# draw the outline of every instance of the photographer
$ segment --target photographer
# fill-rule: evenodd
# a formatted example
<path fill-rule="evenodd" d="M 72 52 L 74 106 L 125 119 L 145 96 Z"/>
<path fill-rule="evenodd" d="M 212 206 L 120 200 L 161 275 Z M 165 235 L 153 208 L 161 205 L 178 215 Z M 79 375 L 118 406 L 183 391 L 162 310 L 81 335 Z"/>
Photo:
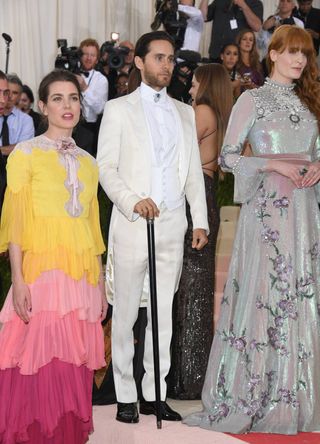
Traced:
<path fill-rule="evenodd" d="M 83 73 L 75 75 L 79 82 L 82 93 L 83 100 L 82 105 L 83 116 L 86 122 L 82 124 L 94 134 L 94 152 L 96 152 L 96 147 L 100 121 L 100 115 L 102 114 L 105 104 L 108 99 L 108 81 L 106 77 L 94 69 L 98 61 L 99 53 L 99 46 L 96 40 L 92 39 L 87 39 L 82 41 L 80 45 L 81 55 L 81 68 Z"/>
<path fill-rule="evenodd" d="M 274 31 L 280 26 L 285 24 L 288 25 L 296 25 L 304 29 L 304 23 L 299 19 L 293 16 L 294 11 L 296 8 L 295 0 L 279 0 L 278 7 L 275 14 L 267 18 L 264 22 L 262 28 L 257 37 L 257 43 L 259 50 L 265 75 L 269 74 L 267 68 L 265 61 L 265 57 L 267 53 L 269 42 Z"/>
<path fill-rule="evenodd" d="M 295 25 L 304 28 L 304 23 L 299 19 L 293 16 L 293 12 L 296 7 L 295 0 L 280 0 L 278 6 L 276 13 L 268 18 L 268 19 L 264 21 L 262 28 L 269 33 L 269 40 L 277 27 L 284 24 Z"/>
<path fill-rule="evenodd" d="M 220 53 L 223 47 L 227 44 L 234 42 L 236 36 L 242 29 L 249 29 L 257 33 L 261 28 L 263 16 L 263 3 L 259 0 L 215 0 L 208 6 L 208 0 L 202 0 L 199 7 L 202 12 L 203 16 L 206 21 L 213 21 L 211 40 L 209 50 L 209 54 L 212 61 L 220 62 Z"/>
<path fill-rule="evenodd" d="M 123 73 L 129 74 L 133 65 L 134 55 L 135 46 L 134 45 L 131 41 L 126 40 L 119 43 L 119 47 L 121 48 L 125 48 L 129 51 L 128 52 L 124 57 L 124 62 L 123 66 L 120 67 L 119 70 L 118 74 Z"/>
<path fill-rule="evenodd" d="M 184 44 L 185 34 L 187 26 L 187 21 L 189 17 L 182 11 L 178 9 L 178 0 L 156 0 L 155 8 L 156 10 L 156 14 L 150 28 L 154 31 L 158 30 L 162 24 L 167 33 L 173 38 L 175 47 L 176 50 L 181 48 Z M 193 4 L 193 1 L 190 2 L 186 1 L 185 3 L 186 5 Z"/>
<path fill-rule="evenodd" d="M 188 17 L 187 22 L 183 44 L 181 50 L 190 50 L 194 51 L 199 52 L 201 36 L 203 31 L 204 23 L 204 19 L 202 13 L 195 5 L 195 0 L 180 0 L 178 7 L 178 11 L 182 12 Z"/>

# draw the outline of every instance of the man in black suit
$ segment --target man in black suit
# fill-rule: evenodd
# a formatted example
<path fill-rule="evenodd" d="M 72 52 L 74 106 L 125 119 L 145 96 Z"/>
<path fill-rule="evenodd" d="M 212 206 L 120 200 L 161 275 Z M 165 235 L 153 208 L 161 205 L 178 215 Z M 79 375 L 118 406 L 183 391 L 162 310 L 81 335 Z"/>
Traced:
<path fill-rule="evenodd" d="M 312 7 L 313 0 L 298 0 L 299 9 L 293 14 L 298 18 L 304 22 L 305 28 L 311 35 L 313 39 L 315 49 L 317 55 L 319 54 L 320 34 L 320 9 Z"/>

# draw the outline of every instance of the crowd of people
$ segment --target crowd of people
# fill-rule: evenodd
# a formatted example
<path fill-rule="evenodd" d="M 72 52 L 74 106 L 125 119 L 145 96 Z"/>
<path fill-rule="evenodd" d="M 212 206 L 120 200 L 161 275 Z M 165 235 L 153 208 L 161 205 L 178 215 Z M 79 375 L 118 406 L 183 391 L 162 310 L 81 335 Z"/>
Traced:
<path fill-rule="evenodd" d="M 293 0 L 281 0 L 275 15 L 262 22 L 263 9 L 261 0 L 201 1 L 198 9 L 191 0 L 181 0 L 179 10 L 187 20 L 181 50 L 197 51 L 204 21 L 213 21 L 209 63 L 179 59 L 175 67 L 176 39 L 163 30 L 143 34 L 135 44 L 125 40 L 116 47 L 124 49 L 118 68 L 110 61 L 113 45 L 100 45 L 91 38 L 81 41 L 81 69 L 76 73 L 56 68 L 42 79 L 38 93 L 40 114 L 33 109 L 34 93 L 15 75 L 0 74 L 0 173 L 1 211 L 0 254 L 9 251 L 12 284 L 0 315 L 0 402 L 8 408 L 0 410 L 0 443 L 85 444 L 92 429 L 92 387 L 94 371 L 106 365 L 102 324 L 112 303 L 112 369 L 117 408 L 116 419 L 124 423 L 139 423 L 139 414 L 156 415 L 146 219 L 154 219 L 157 280 L 161 411 L 162 420 L 181 421 L 181 415 L 170 407 L 165 398 L 202 399 L 203 411 L 183 418 L 185 424 L 229 433 L 263 432 L 288 434 L 320 430 L 319 366 L 320 246 L 320 216 L 316 193 L 320 176 L 320 83 L 316 57 L 319 47 L 320 21 L 311 0 L 301 0 L 295 11 Z M 218 325 L 213 325 L 215 251 L 219 224 L 219 209 L 216 201 L 219 178 L 228 173 L 235 175 L 234 200 L 242 207 Z M 147 306 L 144 345 L 140 356 L 144 370 L 142 381 L 134 379 L 134 327 L 142 305 Z M 99 221 L 98 182 L 110 200 L 110 228 L 106 247 Z M 267 53 L 259 54 L 259 32 L 269 32 Z M 103 265 L 102 254 L 106 251 L 107 262 Z"/>

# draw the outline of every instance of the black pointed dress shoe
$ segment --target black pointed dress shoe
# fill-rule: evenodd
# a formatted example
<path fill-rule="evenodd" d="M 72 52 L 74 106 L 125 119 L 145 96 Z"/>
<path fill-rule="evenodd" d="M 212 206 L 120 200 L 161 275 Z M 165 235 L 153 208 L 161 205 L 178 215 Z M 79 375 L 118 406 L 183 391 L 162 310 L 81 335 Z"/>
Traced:
<path fill-rule="evenodd" d="M 162 420 L 173 421 L 181 421 L 182 419 L 179 413 L 171 409 L 169 405 L 164 401 L 161 401 L 161 416 Z M 156 402 L 140 401 L 140 413 L 146 415 L 152 415 L 150 414 L 156 415 Z"/>
<path fill-rule="evenodd" d="M 139 421 L 139 416 L 137 408 L 137 403 L 122 403 L 118 402 L 117 405 L 117 411 L 116 420 L 126 423 L 138 423 Z"/>

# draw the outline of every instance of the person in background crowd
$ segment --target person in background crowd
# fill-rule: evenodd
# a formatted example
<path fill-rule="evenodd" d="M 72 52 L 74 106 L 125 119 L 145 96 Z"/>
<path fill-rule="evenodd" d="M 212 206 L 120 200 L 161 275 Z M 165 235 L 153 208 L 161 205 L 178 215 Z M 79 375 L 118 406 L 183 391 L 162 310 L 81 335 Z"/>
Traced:
<path fill-rule="evenodd" d="M 18 104 L 18 108 L 22 111 L 28 114 L 33 120 L 35 131 L 37 131 L 39 125 L 41 120 L 41 115 L 33 110 L 32 105 L 33 107 L 34 101 L 34 97 L 33 93 L 31 89 L 28 85 L 23 85 L 22 90 L 21 96 Z"/>
<path fill-rule="evenodd" d="M 43 114 L 48 120 L 48 128 L 45 134 L 18 144 L 8 159 L 8 183 L 2 212 L 0 238 L 0 253 L 9 249 L 12 279 L 12 285 L 0 315 L 1 328 L 0 333 L 0 404 L 6 408 L 0 408 L 0 440 L 1 444 L 24 443 L 28 444 L 51 443 L 85 444 L 92 429 L 92 395 L 93 370 L 105 365 L 101 322 L 106 314 L 107 305 L 105 296 L 101 257 L 104 247 L 100 231 L 98 204 L 97 200 L 98 170 L 95 159 L 76 145 L 70 135 L 80 116 L 80 88 L 76 78 L 72 73 L 64 70 L 56 70 L 44 77 L 39 88 L 39 106 Z"/>
<path fill-rule="evenodd" d="M 0 70 L 0 129 L 1 127 L 0 134 L 0 146 L 4 145 L 3 144 L 3 139 L 8 138 L 8 126 L 4 127 L 4 117 L 8 100 L 9 100 L 9 95 L 10 93 L 6 75 Z M 0 149 L 0 210 L 1 212 L 3 201 L 4 193 L 6 185 L 6 164 L 4 156 Z M 5 143 L 7 144 L 8 142 L 5 139 Z"/>
<path fill-rule="evenodd" d="M 313 40 L 314 45 L 317 56 L 319 54 L 320 38 L 320 9 L 313 7 L 313 0 L 298 0 L 298 4 L 299 8 L 294 11 L 294 16 L 303 21 L 306 30 L 310 33 Z"/>
<path fill-rule="evenodd" d="M 219 62 L 220 53 L 222 49 L 226 44 L 234 42 L 237 35 L 242 29 L 248 29 L 254 32 L 258 32 L 261 28 L 263 17 L 263 3 L 259 0 L 215 0 L 208 5 L 208 0 L 201 0 L 199 8 L 202 12 L 203 16 L 206 21 L 213 21 L 211 40 L 209 51 L 210 58 L 214 61 Z"/>
<path fill-rule="evenodd" d="M 304 28 L 304 22 L 293 15 L 295 10 L 296 6 L 295 0 L 279 0 L 278 7 L 276 13 L 264 21 L 262 28 L 270 33 L 270 39 L 272 34 L 277 27 L 283 24 L 287 24 L 296 25 L 300 27 Z"/>
<path fill-rule="evenodd" d="M 178 10 L 184 13 L 188 17 L 187 22 L 187 26 L 185 32 L 183 44 L 180 50 L 189 50 L 199 52 L 200 44 L 201 39 L 204 26 L 204 21 L 203 16 L 201 10 L 195 7 L 195 0 L 179 0 Z"/>
<path fill-rule="evenodd" d="M 296 25 L 300 27 L 304 28 L 304 24 L 302 20 L 299 19 L 293 15 L 296 8 L 295 0 L 279 0 L 278 7 L 275 14 L 269 17 L 265 20 L 263 24 L 262 29 L 257 36 L 257 46 L 259 50 L 261 62 L 263 69 L 264 75 L 266 76 L 269 74 L 267 69 L 266 62 L 266 57 L 268 50 L 268 46 L 272 35 L 275 30 L 278 27 L 284 24 Z"/>
<path fill-rule="evenodd" d="M 129 74 L 131 70 L 133 65 L 134 55 L 134 51 L 135 47 L 133 43 L 127 40 L 119 43 L 119 47 L 126 48 L 130 51 L 128 53 L 124 58 L 124 64 L 119 70 L 118 75 L 121 73 Z"/>
<path fill-rule="evenodd" d="M 317 189 L 320 176 L 320 84 L 317 80 L 318 71 L 311 35 L 299 26 L 283 25 L 276 29 L 269 44 L 268 59 L 271 75 L 261 88 L 244 91 L 234 106 L 221 152 L 220 163 L 223 170 L 235 175 L 235 201 L 242 204 L 227 281 L 222 301 L 220 316 L 213 342 L 202 395 L 204 410 L 186 418 L 185 423 L 221 432 L 240 433 L 255 432 L 294 435 L 300 431 L 309 432 L 320 430 L 320 403 L 319 388 L 320 366 L 320 252 L 320 215 L 317 196 Z M 242 156 L 244 144 L 247 138 L 252 148 L 252 157 Z"/>
<path fill-rule="evenodd" d="M 11 153 L 17 143 L 30 139 L 34 136 L 34 127 L 32 118 L 17 107 L 19 103 L 22 92 L 22 83 L 18 76 L 11 74 L 7 76 L 9 91 L 9 97 L 6 106 L 3 124 L 8 126 L 8 136 L 5 141 L 2 136 L 2 144 L 1 149 L 2 155 L 4 155 L 6 160 L 7 156 Z"/>
<path fill-rule="evenodd" d="M 241 77 L 237 70 L 237 65 L 239 61 L 240 50 L 237 44 L 233 43 L 224 46 L 221 52 L 220 57 L 222 64 L 226 69 L 229 74 L 232 86 L 233 91 L 234 99 L 238 98 L 240 94 L 241 81 Z"/>
<path fill-rule="evenodd" d="M 101 117 L 105 103 L 108 99 L 108 81 L 106 77 L 94 69 L 98 61 L 99 53 L 99 46 L 96 40 L 90 38 L 83 40 L 80 44 L 80 50 L 82 51 L 81 60 L 81 67 L 84 73 L 77 75 L 82 94 L 82 112 L 84 120 L 81 124 L 91 131 L 94 135 L 94 144 L 93 153 L 96 154 L 97 140 Z"/>
<path fill-rule="evenodd" d="M 128 85 L 129 75 L 125 73 L 120 73 L 118 76 L 116 83 L 116 87 L 117 93 L 116 97 L 120 97 L 127 94 L 128 92 Z"/>
<path fill-rule="evenodd" d="M 264 77 L 262 73 L 262 67 L 259 61 L 259 55 L 256 47 L 256 43 L 255 34 L 251 31 L 247 29 L 242 29 L 244 30 L 240 31 L 236 38 L 236 43 L 239 47 L 240 51 L 240 56 L 238 64 L 238 71 L 241 77 L 241 92 L 247 89 L 252 89 L 261 86 L 264 82 Z"/>
<path fill-rule="evenodd" d="M 188 229 L 185 237 L 183 267 L 178 290 L 175 295 L 173 309 L 173 335 L 171 345 L 171 368 L 167 379 L 168 387 L 168 397 L 178 399 L 200 399 L 213 336 L 213 312 L 214 290 L 215 255 L 216 242 L 219 226 L 219 211 L 216 201 L 216 195 L 218 183 L 218 159 L 233 103 L 232 89 L 228 74 L 225 68 L 219 64 L 207 64 L 199 67 L 195 70 L 190 91 L 194 106 L 198 141 L 205 186 L 210 234 L 207 246 L 199 251 L 192 248 L 192 221 L 189 204 L 187 210 Z"/>
<path fill-rule="evenodd" d="M 131 94 L 107 102 L 101 124 L 97 158 L 100 171 L 100 183 L 113 203 L 108 246 L 107 279 L 113 290 L 112 347 L 112 357 L 115 386 L 118 404 L 116 420 L 128 423 L 137 423 L 139 419 L 137 404 L 137 391 L 133 375 L 132 363 L 134 352 L 133 334 L 132 329 L 136 320 L 144 288 L 148 288 L 146 218 L 155 218 L 158 297 L 158 318 L 160 345 L 161 416 L 163 420 L 178 421 L 182 418 L 166 404 L 166 377 L 170 367 L 170 346 L 172 327 L 171 317 L 173 296 L 178 284 L 182 264 L 184 237 L 187 225 L 185 211 L 185 197 L 190 205 L 193 222 L 193 234 L 192 247 L 200 250 L 207 242 L 206 232 L 208 228 L 204 184 L 192 108 L 167 96 L 166 88 L 170 82 L 174 65 L 174 41 L 165 31 L 145 33 L 138 41 L 135 50 L 135 67 L 132 72 L 139 71 L 141 86 Z M 146 372 L 142 380 L 142 391 L 144 399 L 140 399 L 140 414 L 156 414 L 150 310 L 150 297 L 147 297 L 148 323 L 146 329 L 144 356 L 144 367 Z"/>

